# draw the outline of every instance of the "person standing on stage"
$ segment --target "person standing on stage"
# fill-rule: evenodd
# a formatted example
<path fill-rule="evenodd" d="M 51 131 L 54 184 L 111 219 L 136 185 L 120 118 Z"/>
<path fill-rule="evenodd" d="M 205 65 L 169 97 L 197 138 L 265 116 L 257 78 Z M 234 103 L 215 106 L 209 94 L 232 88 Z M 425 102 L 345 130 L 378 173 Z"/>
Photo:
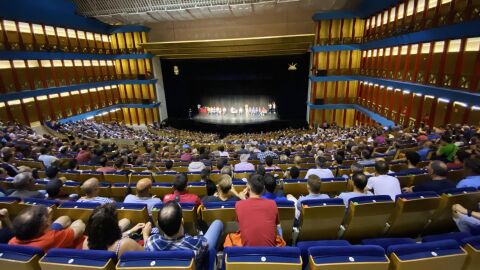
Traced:
<path fill-rule="evenodd" d="M 239 107 L 239 115 L 243 115 L 243 108 L 241 107 Z"/>
<path fill-rule="evenodd" d="M 272 109 L 273 113 L 276 113 L 276 105 L 274 101 L 272 104 Z"/>
<path fill-rule="evenodd" d="M 268 113 L 272 113 L 273 111 L 273 105 L 274 104 L 270 103 L 268 105 Z"/>
<path fill-rule="evenodd" d="M 223 107 L 222 112 L 223 115 L 225 115 L 227 110 L 226 107 Z"/>

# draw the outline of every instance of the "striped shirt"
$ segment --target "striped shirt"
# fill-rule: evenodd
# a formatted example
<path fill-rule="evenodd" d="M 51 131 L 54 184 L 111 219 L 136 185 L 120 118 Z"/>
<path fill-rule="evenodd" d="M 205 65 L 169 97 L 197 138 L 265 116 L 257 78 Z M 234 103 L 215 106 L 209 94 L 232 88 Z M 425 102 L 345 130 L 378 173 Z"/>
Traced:
<path fill-rule="evenodd" d="M 207 256 L 208 246 L 207 239 L 203 236 L 191 236 L 187 234 L 176 239 L 169 239 L 162 235 L 158 234 L 152 234 L 147 240 L 145 244 L 145 251 L 158 251 L 181 250 L 192 250 L 195 255 L 196 269 L 202 269 L 203 264 Z"/>
<path fill-rule="evenodd" d="M 81 198 L 76 201 L 78 202 L 95 203 L 102 203 L 100 204 L 113 203 L 114 201 L 112 199 L 104 197 L 96 196 L 98 197 L 90 198 Z"/>

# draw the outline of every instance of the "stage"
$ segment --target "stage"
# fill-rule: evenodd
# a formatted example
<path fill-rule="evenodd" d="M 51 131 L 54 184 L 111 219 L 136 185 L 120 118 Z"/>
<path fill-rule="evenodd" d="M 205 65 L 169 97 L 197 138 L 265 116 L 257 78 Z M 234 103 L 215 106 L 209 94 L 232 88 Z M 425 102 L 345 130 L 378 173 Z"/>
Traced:
<path fill-rule="evenodd" d="M 276 115 L 272 115 L 266 120 L 265 118 L 252 120 L 247 121 L 238 117 L 234 119 L 231 117 L 222 117 L 222 119 L 216 119 L 212 122 L 213 119 L 189 119 L 169 118 L 167 124 L 172 127 L 179 129 L 197 131 L 212 133 L 217 133 L 222 137 L 229 134 L 250 133 L 257 133 L 278 130 L 288 128 L 300 128 L 307 127 L 307 123 L 305 120 L 299 119 L 282 120 L 277 118 Z"/>
<path fill-rule="evenodd" d="M 277 114 L 255 115 L 247 115 L 243 114 L 241 115 L 227 114 L 223 115 L 207 114 L 198 114 L 192 118 L 194 120 L 201 123 L 205 123 L 225 125 L 236 125 L 255 124 L 273 121 L 278 120 Z"/>

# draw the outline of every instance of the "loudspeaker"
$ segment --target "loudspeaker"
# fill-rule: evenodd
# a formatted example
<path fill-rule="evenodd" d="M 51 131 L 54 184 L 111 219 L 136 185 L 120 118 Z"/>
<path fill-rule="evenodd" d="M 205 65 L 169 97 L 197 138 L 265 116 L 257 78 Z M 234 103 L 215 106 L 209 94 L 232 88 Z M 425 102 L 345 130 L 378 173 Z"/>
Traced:
<path fill-rule="evenodd" d="M 316 98 L 318 99 L 315 99 L 315 103 L 313 104 L 318 105 L 323 105 L 324 103 L 324 99 L 320 98 Z"/>

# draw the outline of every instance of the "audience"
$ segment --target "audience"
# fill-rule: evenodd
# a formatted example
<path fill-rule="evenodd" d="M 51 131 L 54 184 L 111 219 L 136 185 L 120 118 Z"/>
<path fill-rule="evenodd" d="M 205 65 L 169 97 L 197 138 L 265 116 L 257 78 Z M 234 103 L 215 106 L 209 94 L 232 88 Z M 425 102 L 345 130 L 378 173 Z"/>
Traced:
<path fill-rule="evenodd" d="M 188 167 L 188 172 L 198 172 L 202 171 L 205 167 L 205 165 L 200 160 L 199 155 L 193 155 L 190 163 Z"/>
<path fill-rule="evenodd" d="M 187 186 L 188 182 L 187 181 L 187 176 L 184 174 L 177 174 L 174 179 L 173 184 L 174 193 L 165 195 L 163 201 L 165 203 L 169 201 L 173 201 L 183 203 L 196 203 L 194 204 L 199 205 L 201 204 L 201 200 L 200 199 L 197 195 L 188 193 Z"/>
<path fill-rule="evenodd" d="M 397 174 L 402 175 L 420 174 L 425 172 L 423 170 L 417 167 L 417 165 L 420 161 L 420 156 L 417 152 L 411 151 L 409 151 L 405 153 L 405 154 L 407 161 L 408 168 L 397 172 Z"/>
<path fill-rule="evenodd" d="M 367 188 L 369 190 L 373 190 L 374 195 L 389 195 L 393 201 L 397 197 L 395 196 L 401 194 L 401 190 L 399 180 L 395 177 L 387 175 L 389 169 L 388 163 L 382 160 L 378 160 L 380 161 L 376 161 L 375 166 L 376 174 L 368 179 Z"/>
<path fill-rule="evenodd" d="M 308 179 L 310 175 L 315 174 L 313 175 L 317 175 L 320 179 L 322 179 L 334 178 L 333 172 L 329 169 L 326 166 L 326 162 L 327 162 L 325 158 L 321 156 L 320 156 L 315 159 L 316 168 L 312 169 L 309 169 L 306 174 L 305 179 Z"/>
<path fill-rule="evenodd" d="M 49 155 L 48 152 L 49 152 L 47 148 L 44 147 L 40 149 L 40 155 L 38 158 L 38 160 L 42 162 L 45 168 L 49 168 L 54 162 L 58 160 L 58 158 L 52 155 Z"/>
<path fill-rule="evenodd" d="M 150 213 L 153 207 L 157 204 L 162 202 L 160 199 L 155 197 L 151 195 L 152 181 L 151 179 L 147 178 L 143 178 L 138 181 L 136 185 L 136 195 L 130 194 L 125 197 L 124 202 L 125 203 L 135 203 L 146 204 L 147 206 L 148 212 Z"/>
<path fill-rule="evenodd" d="M 100 189 L 99 186 L 99 182 L 97 178 L 91 178 L 87 180 L 81 185 L 81 190 L 86 195 L 77 200 L 77 202 L 83 202 L 100 203 L 104 204 L 106 203 L 110 203 L 114 202 L 112 199 L 104 197 L 99 196 Z"/>
<path fill-rule="evenodd" d="M 244 153 L 240 155 L 240 162 L 234 165 L 234 171 L 253 171 L 255 170 L 255 166 L 251 163 L 248 162 L 248 160 L 250 156 L 250 154 L 246 153 Z"/>
<path fill-rule="evenodd" d="M 38 191 L 34 190 L 35 181 L 30 172 L 24 172 L 17 174 L 14 178 L 12 183 L 13 185 L 14 191 L 10 193 L 9 197 L 17 197 L 22 199 L 29 198 L 39 198 L 43 199 L 45 197 L 44 194 L 43 194 Z"/>
<path fill-rule="evenodd" d="M 325 194 L 321 194 L 321 184 L 322 184 L 321 180 L 317 175 L 313 174 L 309 176 L 308 175 L 307 186 L 308 195 L 304 196 L 300 196 L 297 200 L 293 195 L 289 194 L 287 195 L 287 199 L 296 202 L 296 219 L 298 219 L 299 218 L 301 209 L 301 205 L 304 200 L 319 199 L 326 199 L 330 198 L 329 196 Z"/>
<path fill-rule="evenodd" d="M 458 183 L 456 187 L 458 188 L 473 187 L 478 189 L 480 186 L 480 159 L 478 158 L 470 158 L 465 160 L 463 165 L 465 178 Z"/>
<path fill-rule="evenodd" d="M 228 175 L 222 175 L 216 187 L 217 188 L 217 192 L 215 194 L 207 196 L 202 199 L 203 203 L 212 202 L 238 201 L 239 199 L 232 191 L 232 178 Z"/>
<path fill-rule="evenodd" d="M 447 179 L 448 168 L 444 162 L 440 161 L 432 161 L 427 167 L 427 172 L 431 177 L 431 181 L 425 181 L 420 183 L 415 186 L 403 188 L 403 192 L 408 192 L 406 193 L 415 192 L 433 191 L 441 195 L 443 191 L 450 189 L 455 188 L 455 183 Z"/>
<path fill-rule="evenodd" d="M 346 206 L 349 207 L 349 200 L 356 197 L 365 196 L 371 195 L 371 193 L 365 190 L 368 182 L 367 176 L 365 174 L 356 172 L 352 175 L 351 180 L 353 183 L 353 191 L 351 192 L 343 192 L 338 195 L 338 198 L 341 198 Z"/>
<path fill-rule="evenodd" d="M 85 224 L 80 220 L 76 220 L 72 222 L 68 216 L 62 216 L 58 218 L 52 223 L 52 214 L 50 209 L 42 205 L 37 205 L 24 209 L 21 213 L 17 215 L 13 221 L 13 229 L 15 237 L 10 240 L 8 244 L 30 246 L 40 248 L 45 252 L 52 248 L 78 248 L 84 240 L 83 235 L 85 228 Z"/>
<path fill-rule="evenodd" d="M 262 198 L 274 200 L 278 200 L 285 199 L 285 197 L 281 188 L 278 188 L 278 191 L 277 188 L 277 182 L 274 176 L 270 174 L 266 174 L 264 177 L 265 192 L 262 196 Z"/>

